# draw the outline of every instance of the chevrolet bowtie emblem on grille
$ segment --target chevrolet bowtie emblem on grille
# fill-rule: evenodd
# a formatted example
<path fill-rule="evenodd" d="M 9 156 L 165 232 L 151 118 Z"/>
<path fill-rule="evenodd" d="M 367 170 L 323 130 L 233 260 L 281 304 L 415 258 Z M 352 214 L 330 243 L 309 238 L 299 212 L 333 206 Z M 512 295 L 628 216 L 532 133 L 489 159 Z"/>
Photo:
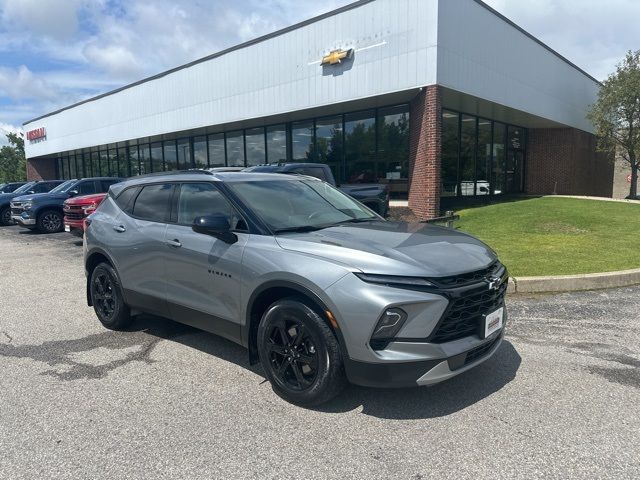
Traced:
<path fill-rule="evenodd" d="M 345 59 L 350 58 L 353 52 L 353 49 L 344 50 L 338 49 L 339 50 L 334 50 L 329 53 L 322 58 L 321 65 L 332 65 L 339 64 Z"/>
<path fill-rule="evenodd" d="M 498 277 L 491 277 L 487 279 L 488 285 L 488 289 L 491 290 L 498 290 L 500 287 L 502 283 L 502 279 Z"/>

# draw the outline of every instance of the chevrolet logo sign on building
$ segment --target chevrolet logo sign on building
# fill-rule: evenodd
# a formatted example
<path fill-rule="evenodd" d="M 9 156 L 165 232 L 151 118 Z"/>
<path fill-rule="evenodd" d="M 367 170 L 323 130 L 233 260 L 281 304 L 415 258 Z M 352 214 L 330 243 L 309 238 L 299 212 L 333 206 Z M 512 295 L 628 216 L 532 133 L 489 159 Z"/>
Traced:
<path fill-rule="evenodd" d="M 329 53 L 322 58 L 321 65 L 330 65 L 341 64 L 342 60 L 352 57 L 353 49 L 344 50 L 338 49 L 339 50 L 334 50 Z"/>

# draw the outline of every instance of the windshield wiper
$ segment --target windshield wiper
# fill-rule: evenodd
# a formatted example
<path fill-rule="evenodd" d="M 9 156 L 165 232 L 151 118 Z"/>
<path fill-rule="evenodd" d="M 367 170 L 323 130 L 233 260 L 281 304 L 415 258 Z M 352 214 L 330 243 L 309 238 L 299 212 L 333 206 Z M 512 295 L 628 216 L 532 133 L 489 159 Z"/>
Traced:
<path fill-rule="evenodd" d="M 308 232 L 320 230 L 329 227 L 327 226 L 321 226 L 305 225 L 301 225 L 303 226 L 291 227 L 283 228 L 274 230 L 275 234 L 281 233 L 294 232 Z"/>
<path fill-rule="evenodd" d="M 339 222 L 338 221 L 335 225 L 343 224 L 348 223 L 361 223 L 373 221 L 378 219 L 372 217 L 370 218 L 353 218 Z"/>

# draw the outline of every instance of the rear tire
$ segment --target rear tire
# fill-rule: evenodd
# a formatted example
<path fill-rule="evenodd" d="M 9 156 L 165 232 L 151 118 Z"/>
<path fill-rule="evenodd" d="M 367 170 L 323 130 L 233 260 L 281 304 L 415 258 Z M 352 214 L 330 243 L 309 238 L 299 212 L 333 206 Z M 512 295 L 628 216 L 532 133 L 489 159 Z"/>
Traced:
<path fill-rule="evenodd" d="M 0 210 L 0 225 L 2 226 L 6 226 L 11 225 L 11 212 L 10 207 L 5 207 Z"/>
<path fill-rule="evenodd" d="M 92 304 L 95 312 L 99 320 L 106 328 L 114 330 L 120 330 L 125 328 L 131 324 L 132 320 L 129 307 L 125 304 L 121 286 L 117 275 L 114 269 L 108 263 L 99 263 L 91 273 L 90 282 L 90 292 Z"/>
<path fill-rule="evenodd" d="M 288 402 L 309 407 L 319 405 L 328 401 L 340 393 L 347 384 L 340 348 L 336 336 L 323 318 L 312 308 L 300 299 L 292 297 L 280 300 L 271 305 L 264 314 L 258 328 L 258 351 L 261 363 L 275 393 Z"/>
<path fill-rule="evenodd" d="M 37 228 L 40 232 L 47 233 L 56 233 L 60 232 L 64 229 L 63 216 L 59 211 L 55 210 L 46 210 L 38 215 L 37 222 Z"/>

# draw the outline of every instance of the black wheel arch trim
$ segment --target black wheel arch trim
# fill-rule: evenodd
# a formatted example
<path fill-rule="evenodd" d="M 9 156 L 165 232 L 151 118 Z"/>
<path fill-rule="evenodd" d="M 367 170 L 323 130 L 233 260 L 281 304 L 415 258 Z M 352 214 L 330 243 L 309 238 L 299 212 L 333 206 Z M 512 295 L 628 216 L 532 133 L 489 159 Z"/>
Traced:
<path fill-rule="evenodd" d="M 242 327 L 241 332 L 242 344 L 247 346 L 249 353 L 249 358 L 250 364 L 254 364 L 258 362 L 256 328 L 252 328 L 254 321 L 260 322 L 260 319 L 253 319 L 251 313 L 256 299 L 264 292 L 272 288 L 286 288 L 294 291 L 312 300 L 316 305 L 322 309 L 322 314 L 332 331 L 336 334 L 341 352 L 344 358 L 348 358 L 348 354 L 343 336 L 340 328 L 334 328 L 327 316 L 325 312 L 332 311 L 319 296 L 308 288 L 296 282 L 283 280 L 271 280 L 262 284 L 253 291 L 248 300 L 245 319 L 245 323 Z"/>
<path fill-rule="evenodd" d="M 91 272 L 89 272 L 87 265 L 88 260 L 94 256 L 95 254 L 99 254 L 106 258 L 109 262 L 118 276 L 119 276 L 116 266 L 116 264 L 111 256 L 107 252 L 102 249 L 98 247 L 93 247 L 87 254 L 85 258 L 84 265 L 86 280 L 86 297 L 88 306 L 93 306 L 90 293 L 90 288 Z M 120 279 L 118 277 L 118 281 L 121 285 Z"/>

